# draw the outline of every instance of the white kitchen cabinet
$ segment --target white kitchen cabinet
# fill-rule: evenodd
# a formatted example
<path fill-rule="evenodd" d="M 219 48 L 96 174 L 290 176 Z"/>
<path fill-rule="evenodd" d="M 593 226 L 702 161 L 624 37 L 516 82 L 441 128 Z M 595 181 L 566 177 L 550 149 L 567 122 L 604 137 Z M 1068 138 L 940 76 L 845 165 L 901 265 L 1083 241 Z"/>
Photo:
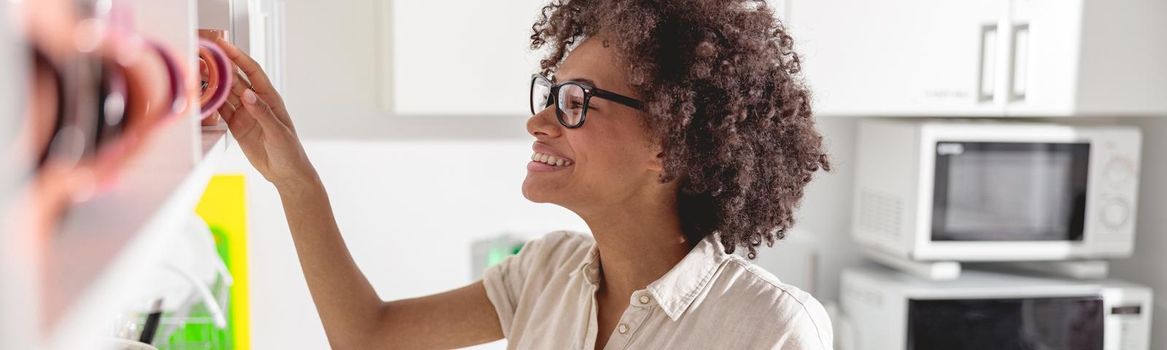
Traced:
<path fill-rule="evenodd" d="M 945 1 L 917 0 L 868 1 L 848 0 L 790 0 L 790 25 L 796 51 L 802 53 L 804 73 L 814 93 L 816 110 L 821 114 L 846 115 L 970 115 L 1003 113 L 996 75 L 1001 54 L 998 50 L 1003 14 L 1009 9 L 1005 0 L 967 0 Z"/>
<path fill-rule="evenodd" d="M 1167 0 L 1086 0 L 1066 1 L 1044 0 L 1012 0 L 1010 16 L 1014 31 L 1009 65 L 1013 67 L 1007 112 L 1009 116 L 1138 115 L 1167 116 Z"/>
<path fill-rule="evenodd" d="M 387 0 L 382 2 L 381 22 L 381 77 L 379 97 L 384 110 L 398 116 L 529 116 L 528 95 L 531 74 L 537 72 L 540 55 L 529 50 L 531 28 L 546 0 L 497 1 L 459 0 L 451 1 Z"/>
<path fill-rule="evenodd" d="M 962 0 L 958 1 L 886 0 L 877 2 L 857 0 L 788 0 L 790 24 L 798 52 L 802 52 L 806 77 L 815 94 L 815 108 L 821 116 L 1094 116 L 1167 115 L 1167 2 L 1159 0 Z"/>

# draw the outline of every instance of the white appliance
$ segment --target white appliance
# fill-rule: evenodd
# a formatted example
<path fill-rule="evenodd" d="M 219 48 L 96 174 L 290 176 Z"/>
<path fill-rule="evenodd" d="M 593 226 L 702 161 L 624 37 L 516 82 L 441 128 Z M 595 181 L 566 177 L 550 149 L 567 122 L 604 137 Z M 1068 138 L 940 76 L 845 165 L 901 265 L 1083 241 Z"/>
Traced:
<path fill-rule="evenodd" d="M 1142 286 L 1114 280 L 1090 281 L 967 271 L 959 279 L 948 281 L 929 281 L 874 265 L 843 271 L 840 296 L 843 311 L 852 332 L 836 336 L 847 338 L 858 348 L 847 350 L 940 349 L 998 349 L 1144 350 L 1149 347 L 1152 301 L 1151 290 Z"/>
<path fill-rule="evenodd" d="M 892 120 L 862 121 L 858 130 L 855 205 L 852 234 L 858 243 L 880 255 L 911 261 L 1041 261 L 1127 257 L 1133 252 L 1141 138 L 1137 128 L 1112 126 L 1078 126 L 992 121 Z"/>

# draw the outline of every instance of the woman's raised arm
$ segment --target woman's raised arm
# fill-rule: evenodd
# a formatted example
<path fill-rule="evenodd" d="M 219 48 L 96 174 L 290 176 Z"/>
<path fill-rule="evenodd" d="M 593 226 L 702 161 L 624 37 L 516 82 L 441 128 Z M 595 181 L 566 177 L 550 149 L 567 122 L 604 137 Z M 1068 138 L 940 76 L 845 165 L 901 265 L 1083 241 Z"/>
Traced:
<path fill-rule="evenodd" d="M 324 187 L 305 153 L 283 100 L 259 65 L 252 59 L 228 43 L 220 41 L 226 52 L 243 73 L 237 78 L 228 101 L 219 111 L 249 162 L 278 189 L 302 269 L 331 346 L 337 349 L 424 348 L 446 348 L 461 347 L 500 339 L 503 335 L 498 318 L 481 281 L 451 291 L 419 298 L 383 302 L 353 260 L 339 231 Z"/>

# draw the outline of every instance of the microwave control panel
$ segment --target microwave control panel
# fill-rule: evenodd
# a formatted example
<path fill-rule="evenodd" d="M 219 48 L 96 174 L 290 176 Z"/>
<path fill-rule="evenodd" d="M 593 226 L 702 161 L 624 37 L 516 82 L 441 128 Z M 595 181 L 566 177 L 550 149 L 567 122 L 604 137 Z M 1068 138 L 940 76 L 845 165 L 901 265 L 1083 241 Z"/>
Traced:
<path fill-rule="evenodd" d="M 1127 130 L 1112 133 L 1106 133 L 1095 141 L 1091 162 L 1101 165 L 1094 172 L 1090 187 L 1096 208 L 1088 210 L 1097 224 L 1091 225 L 1098 234 L 1096 237 L 1105 241 L 1121 240 L 1125 237 L 1133 234 L 1135 217 L 1139 168 L 1138 161 L 1141 140 L 1137 131 L 1127 136 Z"/>

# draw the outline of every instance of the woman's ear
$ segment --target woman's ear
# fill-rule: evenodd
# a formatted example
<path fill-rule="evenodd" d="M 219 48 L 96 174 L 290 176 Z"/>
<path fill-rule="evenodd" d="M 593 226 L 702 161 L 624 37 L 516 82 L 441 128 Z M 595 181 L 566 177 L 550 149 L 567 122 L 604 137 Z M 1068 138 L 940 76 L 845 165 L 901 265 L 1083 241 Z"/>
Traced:
<path fill-rule="evenodd" d="M 663 148 L 658 145 L 653 145 L 651 149 L 654 155 L 649 162 L 649 169 L 653 171 L 660 172 L 664 172 L 664 161 L 665 155 L 663 151 Z"/>

